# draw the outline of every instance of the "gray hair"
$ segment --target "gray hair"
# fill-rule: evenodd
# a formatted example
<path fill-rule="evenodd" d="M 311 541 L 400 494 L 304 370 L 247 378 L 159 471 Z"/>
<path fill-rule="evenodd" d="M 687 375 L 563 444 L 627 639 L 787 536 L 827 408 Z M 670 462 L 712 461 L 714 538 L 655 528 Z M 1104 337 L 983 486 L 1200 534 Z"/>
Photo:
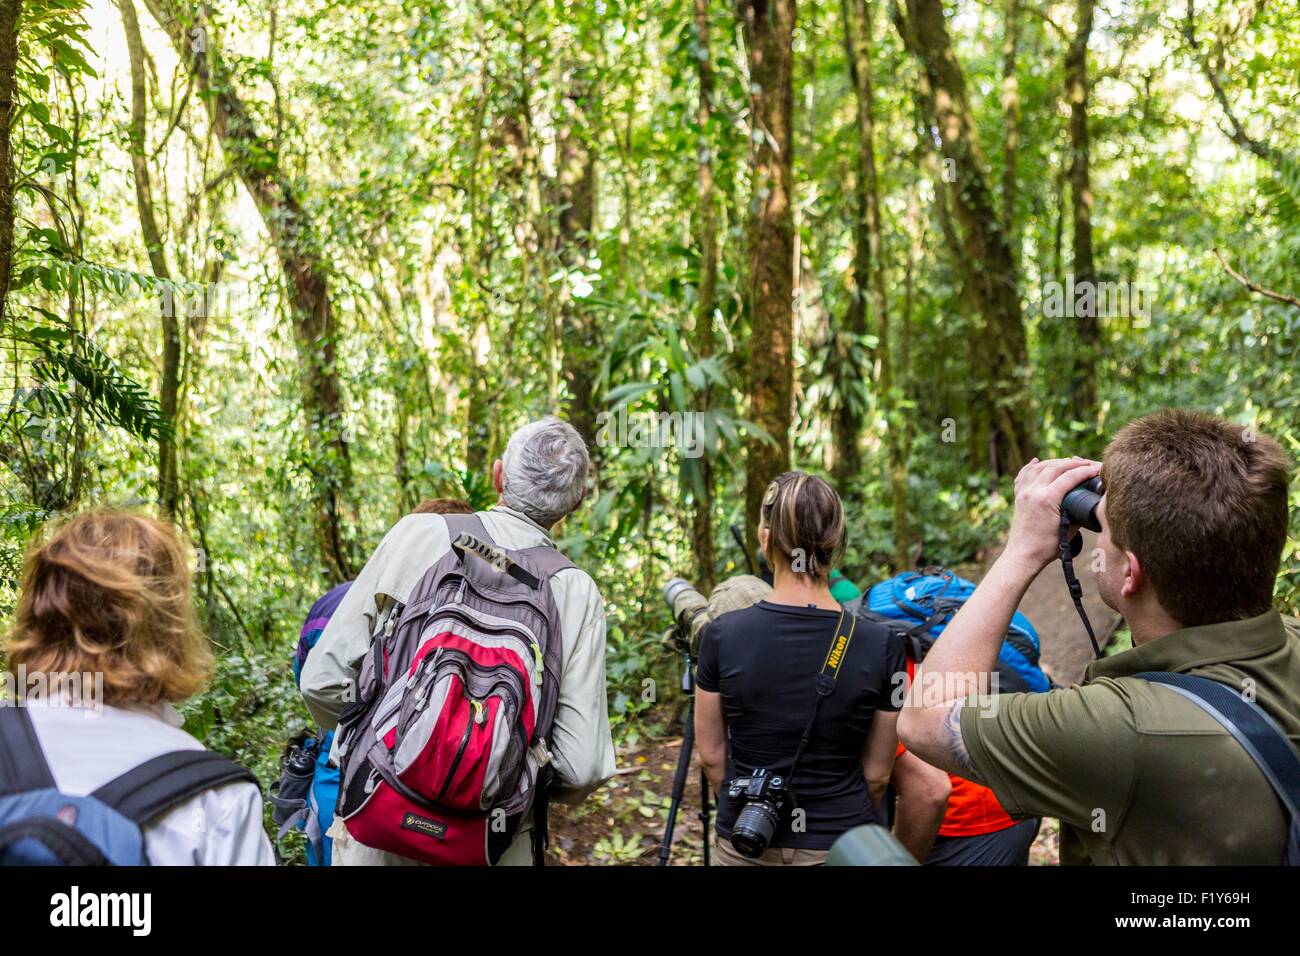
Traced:
<path fill-rule="evenodd" d="M 585 494 L 589 467 L 588 449 L 580 434 L 569 424 L 551 415 L 539 421 L 529 423 L 516 430 L 510 438 L 503 456 L 503 480 L 502 501 L 506 506 L 523 513 L 544 527 L 549 527 L 578 508 Z"/>

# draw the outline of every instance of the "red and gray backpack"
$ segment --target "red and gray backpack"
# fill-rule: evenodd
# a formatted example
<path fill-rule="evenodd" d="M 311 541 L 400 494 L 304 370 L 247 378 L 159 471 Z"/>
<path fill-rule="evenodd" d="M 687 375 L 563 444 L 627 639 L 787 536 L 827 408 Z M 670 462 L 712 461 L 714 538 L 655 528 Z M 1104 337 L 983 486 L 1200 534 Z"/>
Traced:
<path fill-rule="evenodd" d="M 489 865 L 499 861 L 531 811 L 534 819 L 534 862 L 541 864 L 545 837 L 546 792 L 551 774 L 548 744 L 557 704 L 562 656 L 560 617 L 548 583 L 551 576 L 574 565 L 550 544 L 514 551 L 496 546 L 477 515 L 445 515 L 452 550 L 424 573 L 407 600 L 381 617 L 358 678 L 357 699 L 345 708 L 337 727 L 342 785 L 337 810 L 352 837 L 365 845 L 434 865 Z"/>

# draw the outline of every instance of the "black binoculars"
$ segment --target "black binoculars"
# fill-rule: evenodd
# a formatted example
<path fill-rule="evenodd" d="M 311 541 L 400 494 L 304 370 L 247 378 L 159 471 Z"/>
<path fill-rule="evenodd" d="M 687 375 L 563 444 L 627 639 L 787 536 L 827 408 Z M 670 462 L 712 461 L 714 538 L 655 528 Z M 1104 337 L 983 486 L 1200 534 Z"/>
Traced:
<path fill-rule="evenodd" d="M 1096 509 L 1104 493 L 1103 483 L 1100 477 L 1094 477 L 1079 485 L 1066 494 L 1061 506 L 1062 511 L 1069 519 L 1071 524 L 1078 525 L 1094 532 L 1101 532 L 1101 527 L 1096 514 Z"/>

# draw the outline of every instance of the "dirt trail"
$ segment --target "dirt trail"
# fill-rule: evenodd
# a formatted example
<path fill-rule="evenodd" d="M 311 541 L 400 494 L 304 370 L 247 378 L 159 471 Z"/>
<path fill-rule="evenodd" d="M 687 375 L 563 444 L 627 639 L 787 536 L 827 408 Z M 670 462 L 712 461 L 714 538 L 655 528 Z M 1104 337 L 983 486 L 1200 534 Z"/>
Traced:
<path fill-rule="evenodd" d="M 549 863 L 562 865 L 597 864 L 655 865 L 665 824 L 676 765 L 682 741 L 680 735 L 668 739 L 646 740 L 619 752 L 617 776 L 577 807 L 552 805 Z M 1053 561 L 1033 583 L 1020 607 L 1040 635 L 1043 662 L 1059 684 L 1077 683 L 1094 654 L 1068 592 L 1059 563 Z M 672 865 L 700 865 L 703 861 L 704 830 L 699 815 L 699 768 L 693 759 L 682 809 L 679 813 L 671 858 Z M 1085 593 L 1084 605 L 1102 646 L 1109 642 L 1119 618 L 1101 602 L 1090 558 L 1096 536 L 1085 531 L 1085 546 L 1075 567 Z M 1054 864 L 1057 860 L 1057 822 L 1045 820 L 1031 853 L 1031 864 Z M 958 573 L 978 581 L 997 552 L 988 555 L 983 567 L 962 567 Z"/>
<path fill-rule="evenodd" d="M 1091 644 L 1069 594 L 1060 563 L 1054 561 L 1035 579 L 1019 608 L 1039 632 L 1042 649 L 1042 660 L 1058 683 L 1067 685 L 1081 682 L 1084 671 L 1094 656 Z M 1119 616 L 1104 604 L 1099 595 L 1095 572 L 1092 567 L 1092 551 L 1096 547 L 1097 535 L 1084 530 L 1084 547 L 1073 565 L 1084 591 L 1084 606 L 1101 646 L 1106 647 L 1119 622 Z M 988 555 L 986 566 L 996 557 L 1000 550 Z"/>

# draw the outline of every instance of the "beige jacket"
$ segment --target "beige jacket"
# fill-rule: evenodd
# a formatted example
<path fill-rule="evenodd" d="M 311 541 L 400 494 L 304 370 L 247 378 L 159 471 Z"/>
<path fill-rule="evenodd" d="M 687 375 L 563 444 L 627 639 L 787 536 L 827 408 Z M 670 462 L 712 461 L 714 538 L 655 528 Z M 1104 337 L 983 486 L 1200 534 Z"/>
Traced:
<path fill-rule="evenodd" d="M 605 674 L 606 625 L 603 600 L 591 576 L 577 568 L 561 571 L 549 580 L 560 617 L 563 657 L 557 710 L 549 744 L 556 776 L 554 798 L 563 802 L 578 802 L 615 773 L 615 754 L 609 724 Z M 408 515 L 386 535 L 354 583 L 308 657 L 302 672 L 301 690 L 312 715 L 324 729 L 333 728 L 355 682 L 378 618 L 395 602 L 405 602 L 423 573 L 451 549 L 446 524 L 440 515 Z M 478 515 L 493 540 L 502 547 L 515 550 L 553 543 L 547 531 L 521 513 L 500 505 Z M 528 844 L 511 846 L 503 862 L 516 860 Z M 522 831 L 516 844 L 529 836 Z"/>

